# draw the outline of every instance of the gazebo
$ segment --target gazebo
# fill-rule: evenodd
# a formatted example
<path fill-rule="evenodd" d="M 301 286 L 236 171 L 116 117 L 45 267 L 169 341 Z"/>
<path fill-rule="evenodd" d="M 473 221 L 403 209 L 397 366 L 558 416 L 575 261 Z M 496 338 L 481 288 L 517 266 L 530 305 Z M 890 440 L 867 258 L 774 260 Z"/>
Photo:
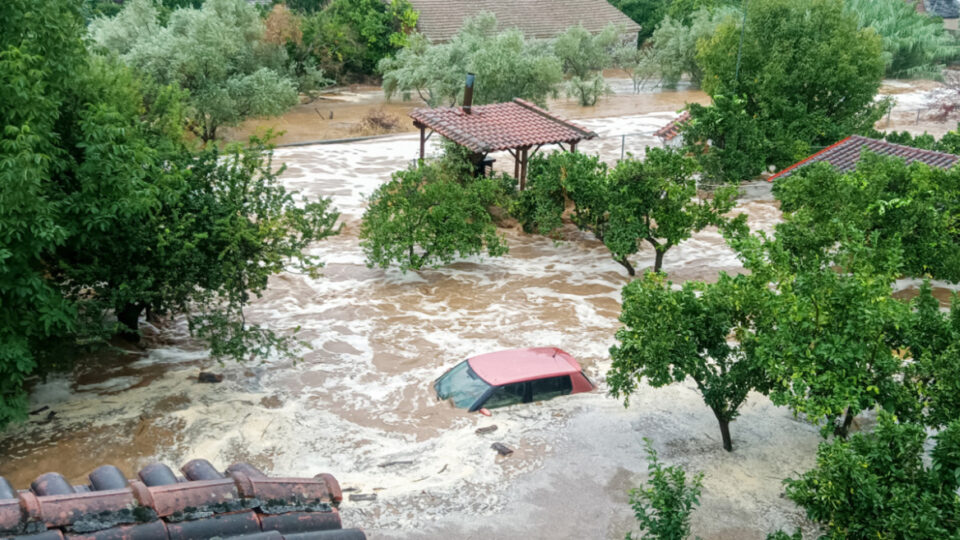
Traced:
<path fill-rule="evenodd" d="M 514 176 L 519 179 L 521 191 L 525 188 L 528 160 L 544 145 L 557 144 L 564 150 L 574 151 L 581 140 L 596 138 L 596 134 L 579 125 L 561 118 L 523 99 L 515 99 L 511 102 L 491 104 L 471 107 L 471 92 L 467 93 L 462 107 L 417 108 L 409 114 L 420 131 L 420 158 L 424 159 L 426 142 L 435 132 L 466 148 L 485 159 L 488 153 L 507 150 L 515 160 Z"/>

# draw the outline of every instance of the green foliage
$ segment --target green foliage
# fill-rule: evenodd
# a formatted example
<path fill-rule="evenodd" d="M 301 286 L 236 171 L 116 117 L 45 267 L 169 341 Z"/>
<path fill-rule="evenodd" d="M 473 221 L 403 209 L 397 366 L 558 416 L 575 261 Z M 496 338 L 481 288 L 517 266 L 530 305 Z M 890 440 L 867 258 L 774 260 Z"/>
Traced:
<path fill-rule="evenodd" d="M 664 466 L 659 460 L 650 440 L 645 438 L 645 448 L 648 458 L 648 468 L 649 476 L 648 485 L 630 491 L 630 502 L 643 534 L 640 538 L 655 540 L 684 540 L 690 536 L 690 514 L 699 504 L 699 499 L 702 489 L 703 473 L 698 473 L 688 480 L 686 472 L 679 466 Z M 629 532 L 626 537 L 629 540 L 634 538 Z"/>
<path fill-rule="evenodd" d="M 685 19 L 666 16 L 653 34 L 649 55 L 645 56 L 646 69 L 660 73 L 661 84 L 669 88 L 675 87 L 684 75 L 688 75 L 693 86 L 700 86 L 703 78 L 703 71 L 697 59 L 698 43 L 711 38 L 722 23 L 735 16 L 737 10 L 727 7 L 712 9 L 702 8 L 693 12 Z"/>
<path fill-rule="evenodd" d="M 623 307 L 620 321 L 625 325 L 615 335 L 620 344 L 610 349 L 614 364 L 606 376 L 611 394 L 628 404 L 630 395 L 639 390 L 639 384 L 644 379 L 655 388 L 691 379 L 719 422 L 724 449 L 732 451 L 729 423 L 738 416 L 738 410 L 751 390 L 766 393 L 768 385 L 764 367 L 753 353 L 755 326 L 764 320 L 762 308 L 769 304 L 770 291 L 762 286 L 758 287 L 749 276 L 730 277 L 722 272 L 717 283 L 686 282 L 679 290 L 661 274 L 647 272 L 641 279 L 630 282 L 623 290 Z M 728 341 L 731 335 L 738 341 L 735 345 Z"/>
<path fill-rule="evenodd" d="M 960 423 L 954 423 L 938 435 L 933 467 L 925 467 L 923 458 L 926 433 L 922 427 L 914 424 L 898 424 L 893 416 L 881 413 L 876 429 L 871 434 L 856 434 L 848 441 L 839 440 L 822 444 L 817 451 L 817 467 L 797 478 L 785 480 L 787 496 L 806 510 L 808 517 L 817 522 L 828 532 L 821 538 L 838 539 L 861 539 L 890 538 L 905 539 L 956 538 L 960 531 L 960 498 L 956 495 L 958 469 L 956 461 Z"/>
<path fill-rule="evenodd" d="M 593 34 L 580 25 L 570 28 L 562 34 L 556 37 L 553 43 L 553 52 L 561 61 L 565 75 L 569 77 L 567 84 L 567 94 L 578 99 L 581 106 L 594 106 L 600 96 L 610 92 L 602 76 L 602 70 L 614 66 L 613 53 L 620 41 L 621 31 L 611 23 L 601 33 Z"/>
<path fill-rule="evenodd" d="M 369 206 L 363 217 L 359 237 L 369 266 L 388 267 L 395 263 L 403 272 L 448 264 L 459 258 L 485 253 L 492 257 L 501 256 L 508 251 L 503 237 L 499 236 L 486 207 L 497 202 L 500 186 L 496 180 L 487 178 L 469 179 L 465 173 L 468 168 L 446 159 L 438 163 L 421 163 L 406 170 L 394 173 L 391 181 L 384 184 L 371 195 Z"/>
<path fill-rule="evenodd" d="M 696 162 L 678 152 L 651 148 L 643 161 L 632 159 L 621 161 L 611 173 L 611 199 L 617 202 L 610 209 L 610 217 L 604 241 L 616 260 L 625 260 L 640 249 L 641 242 L 645 242 L 655 249 L 654 272 L 661 270 L 666 252 L 695 233 L 709 226 L 728 227 L 742 227 L 746 216 L 728 220 L 723 216 L 734 207 L 737 194 L 736 188 L 726 187 L 717 189 L 710 198 L 703 198 L 698 191 L 695 175 L 698 169 Z"/>
<path fill-rule="evenodd" d="M 883 139 L 889 142 L 919 148 L 960 155 L 960 129 L 955 129 L 946 133 L 938 140 L 934 136 L 924 132 L 923 134 L 915 136 L 906 131 L 898 132 L 882 132 L 874 130 L 867 133 L 867 135 L 873 138 Z"/>
<path fill-rule="evenodd" d="M 730 17 L 720 24 L 712 38 L 698 42 L 697 62 L 703 71 L 703 89 L 713 97 L 738 95 L 745 100 L 743 108 L 749 117 L 755 119 L 766 141 L 767 157 L 765 163 L 783 167 L 809 155 L 811 147 L 829 145 L 851 134 L 868 130 L 884 114 L 887 103 L 874 101 L 884 70 L 881 39 L 871 29 L 859 29 L 855 16 L 846 11 L 840 0 L 755 0 L 749 4 L 739 75 L 737 79 L 738 46 L 741 36 L 741 18 Z"/>
<path fill-rule="evenodd" d="M 610 3 L 642 27 L 638 34 L 638 41 L 637 45 L 641 45 L 650 38 L 653 32 L 659 24 L 665 13 L 666 3 L 662 0 L 611 0 Z"/>
<path fill-rule="evenodd" d="M 897 244 L 902 251 L 902 267 L 897 270 L 915 277 L 929 276 L 950 281 L 960 281 L 960 232 L 957 228 L 957 218 L 960 214 L 960 172 L 927 167 L 922 164 L 907 165 L 897 158 L 885 158 L 869 154 L 862 157 L 855 172 L 840 174 L 828 166 L 806 167 L 794 175 L 777 181 L 774 189 L 784 212 L 789 213 L 790 228 L 797 241 L 823 250 L 841 238 L 847 228 L 852 227 L 887 244 Z"/>
<path fill-rule="evenodd" d="M 691 118 L 683 127 L 684 149 L 696 156 L 702 168 L 705 182 L 715 184 L 735 183 L 755 177 L 763 170 L 765 159 L 769 151 L 759 122 L 747 113 L 745 99 L 720 94 L 714 97 L 713 104 L 707 107 L 693 102 L 689 107 Z"/>
<path fill-rule="evenodd" d="M 161 84 L 175 84 L 189 91 L 192 125 L 199 136 L 208 141 L 215 139 L 219 127 L 237 124 L 248 117 L 279 115 L 298 102 L 297 89 L 286 68 L 286 52 L 280 46 L 262 42 L 264 26 L 258 11 L 245 0 L 207 0 L 201 9 L 180 9 L 174 12 L 166 26 L 161 26 L 149 0 L 132 0 L 115 19 L 97 19 L 91 25 L 91 35 L 100 47 L 119 56 L 127 63 Z"/>
<path fill-rule="evenodd" d="M 477 77 L 474 95 L 474 105 L 509 101 L 515 98 L 523 98 L 544 106 L 548 97 L 554 95 L 563 75 L 561 64 L 546 44 L 525 39 L 522 33 L 515 29 L 499 31 L 495 17 L 489 13 L 482 13 L 464 23 L 458 34 L 448 43 L 433 44 L 419 33 L 411 36 L 407 45 L 393 57 L 382 60 L 378 67 L 383 76 L 383 87 L 388 98 L 400 93 L 407 100 L 414 91 L 431 106 L 454 105 L 461 102 L 466 72 L 475 73 Z"/>
<path fill-rule="evenodd" d="M 939 78 L 944 62 L 953 60 L 960 55 L 960 47 L 955 37 L 944 28 L 942 20 L 918 12 L 912 2 L 905 2 L 901 0 L 844 0 L 848 10 L 856 16 L 862 28 L 872 28 L 882 37 L 886 77 L 922 77 Z"/>
<path fill-rule="evenodd" d="M 212 355 L 239 358 L 290 350 L 290 342 L 265 329 L 243 324 L 242 307 L 265 288 L 268 276 L 290 267 L 311 271 L 320 264 L 302 252 L 307 244 L 334 233 L 335 214 L 327 202 L 300 201 L 283 189 L 263 143 L 221 154 L 215 148 L 196 153 L 182 141 L 183 95 L 175 86 L 153 86 L 113 59 L 90 56 L 83 44 L 81 18 L 68 1 L 30 2 L 17 0 L 0 5 L 0 113 L 5 128 L 0 141 L 0 360 L 0 425 L 24 416 L 24 378 L 63 365 L 61 352 L 99 343 L 117 333 L 136 339 L 139 316 L 146 310 L 156 314 L 186 314 L 195 333 L 210 342 Z"/>
<path fill-rule="evenodd" d="M 678 20 L 686 24 L 695 18 L 695 14 L 701 10 L 706 10 L 713 11 L 726 8 L 741 8 L 741 3 L 736 0 L 672 0 L 669 6 L 666 10 L 665 15 Z"/>
<path fill-rule="evenodd" d="M 514 212 L 527 231 L 551 236 L 560 228 L 567 198 L 574 203 L 573 222 L 582 230 L 590 231 L 607 246 L 616 261 L 634 276 L 635 270 L 628 258 L 638 252 L 643 241 L 655 248 L 655 271 L 660 271 L 665 253 L 671 248 L 707 226 L 741 227 L 745 218 L 728 220 L 722 216 L 735 205 L 736 188 L 722 188 L 716 191 L 711 199 L 700 199 L 695 180 L 696 162 L 676 152 L 659 149 L 649 149 L 645 161 L 630 159 L 622 161 L 611 171 L 596 157 L 575 153 L 555 153 L 546 157 L 536 156 L 530 162 L 528 188 L 520 196 Z"/>

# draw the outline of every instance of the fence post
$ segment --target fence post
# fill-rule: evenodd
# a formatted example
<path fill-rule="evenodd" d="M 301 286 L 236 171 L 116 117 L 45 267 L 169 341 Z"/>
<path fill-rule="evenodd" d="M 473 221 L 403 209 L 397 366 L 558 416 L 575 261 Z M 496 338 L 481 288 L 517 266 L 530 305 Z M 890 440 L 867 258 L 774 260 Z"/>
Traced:
<path fill-rule="evenodd" d="M 622 137 L 621 152 L 621 156 L 620 160 L 623 161 L 625 158 L 625 144 L 626 136 L 625 133 Z"/>

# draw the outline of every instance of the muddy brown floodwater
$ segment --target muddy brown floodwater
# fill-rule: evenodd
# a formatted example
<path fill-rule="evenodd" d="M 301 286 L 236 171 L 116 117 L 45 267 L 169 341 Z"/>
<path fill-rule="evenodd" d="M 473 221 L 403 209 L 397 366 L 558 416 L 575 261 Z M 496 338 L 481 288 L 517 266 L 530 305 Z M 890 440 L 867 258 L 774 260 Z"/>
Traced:
<path fill-rule="evenodd" d="M 295 332 L 307 344 L 297 363 L 270 357 L 259 363 L 217 365 L 187 334 L 183 319 L 146 327 L 147 348 L 133 351 L 104 351 L 79 363 L 73 371 L 33 385 L 31 408 L 50 407 L 25 424 L 9 427 L 0 437 L 0 474 L 22 488 L 43 471 L 57 470 L 78 484 L 96 466 L 109 462 L 129 473 L 156 459 L 172 465 L 202 456 L 220 467 L 242 459 L 279 476 L 333 472 L 344 488 L 379 495 L 375 501 L 343 503 L 344 523 L 365 528 L 372 538 L 620 538 L 634 525 L 626 493 L 647 478 L 641 439 L 649 437 L 665 462 L 706 474 L 702 504 L 693 517 L 694 533 L 706 539 L 761 539 L 775 529 L 803 524 L 799 510 L 782 496 L 781 480 L 811 467 L 819 440 L 817 430 L 761 396 L 752 395 L 732 428 L 735 451 L 722 451 L 715 421 L 690 383 L 655 389 L 642 386 L 628 408 L 607 395 L 604 380 L 620 308 L 620 290 L 628 279 L 602 245 L 568 225 L 562 243 L 504 228 L 510 254 L 500 259 L 472 258 L 441 269 L 412 273 L 366 268 L 356 234 L 366 195 L 418 155 L 417 135 L 402 134 L 378 140 L 277 150 L 276 158 L 289 166 L 282 181 L 311 197 L 330 196 L 343 215 L 343 234 L 310 247 L 328 264 L 320 278 L 288 273 L 273 277 L 265 294 L 251 305 L 247 317 L 281 332 Z M 507 348 L 558 345 L 579 359 L 598 390 L 547 402 L 496 410 L 491 418 L 464 412 L 434 400 L 429 383 L 455 363 L 477 353 Z M 580 147 L 613 162 L 623 149 L 637 154 L 657 142 L 651 134 L 674 116 L 682 92 L 638 104 L 638 113 L 580 120 L 602 136 Z M 667 253 L 665 268 L 673 280 L 715 279 L 719 271 L 739 272 L 740 264 L 715 230 L 705 231 Z M 736 211 L 748 213 L 752 227 L 770 230 L 781 217 L 765 182 L 747 183 Z M 226 375 L 221 385 L 195 383 L 200 369 L 213 369 Z M 653 265 L 653 251 L 644 249 L 633 261 L 640 270 Z M 505 459 L 489 448 L 496 441 L 516 450 Z M 499 429 L 481 437 L 474 430 L 494 423 Z M 917 283 L 905 281 L 897 286 L 908 296 Z M 508 155 L 497 155 L 497 166 L 510 169 Z"/>

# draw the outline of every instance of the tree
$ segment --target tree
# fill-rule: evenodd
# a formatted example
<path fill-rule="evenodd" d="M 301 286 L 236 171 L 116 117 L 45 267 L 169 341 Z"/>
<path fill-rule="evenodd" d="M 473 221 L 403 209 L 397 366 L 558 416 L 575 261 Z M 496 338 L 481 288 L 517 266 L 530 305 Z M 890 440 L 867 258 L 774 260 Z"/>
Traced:
<path fill-rule="evenodd" d="M 369 206 L 363 217 L 360 232 L 361 244 L 369 265 L 384 268 L 396 263 L 402 271 L 419 270 L 424 267 L 448 264 L 456 259 L 486 252 L 491 257 L 501 256 L 507 252 L 505 241 L 497 232 L 487 209 L 497 199 L 498 187 L 496 180 L 486 178 L 464 179 L 461 169 L 451 172 L 446 163 L 432 164 L 421 163 L 406 170 L 394 173 L 391 181 L 384 184 L 371 195 Z"/>
<path fill-rule="evenodd" d="M 609 223 L 603 240 L 616 259 L 626 260 L 639 250 L 641 242 L 646 242 L 655 249 L 654 273 L 662 269 L 665 254 L 672 248 L 708 226 L 729 227 L 741 227 L 745 221 L 745 216 L 729 220 L 723 216 L 735 206 L 737 192 L 735 188 L 725 187 L 716 190 L 711 199 L 702 199 L 698 193 L 695 176 L 697 165 L 695 161 L 677 152 L 654 148 L 648 150 L 644 161 L 632 159 L 621 161 L 611 173 L 611 187 L 616 205 L 611 205 Z M 628 267 L 629 275 L 634 275 L 632 268 Z"/>
<path fill-rule="evenodd" d="M 641 27 L 638 36 L 637 46 L 642 46 L 650 37 L 662 19 L 665 13 L 665 3 L 661 0 L 611 0 L 611 4 L 637 23 Z"/>
<path fill-rule="evenodd" d="M 569 96 L 577 98 L 581 106 L 594 106 L 600 96 L 609 92 L 609 88 L 602 76 L 602 70 L 613 66 L 614 62 L 612 54 L 620 41 L 621 31 L 611 23 L 601 33 L 593 34 L 580 25 L 572 27 L 555 38 L 553 45 L 554 54 L 560 59 L 565 73 L 569 78 L 567 82 L 567 92 Z"/>
<path fill-rule="evenodd" d="M 687 20 L 666 16 L 658 27 L 651 38 L 650 54 L 645 58 L 648 64 L 647 70 L 659 72 L 664 87 L 672 88 L 676 86 L 684 75 L 688 75 L 692 85 L 700 87 L 703 77 L 703 72 L 697 58 L 698 43 L 711 38 L 720 24 L 736 14 L 736 10 L 728 7 L 719 7 L 715 9 L 701 8 L 691 13 Z"/>
<path fill-rule="evenodd" d="M 758 123 L 745 111 L 746 100 L 736 96 L 715 95 L 710 107 L 695 103 L 689 104 L 690 120 L 682 127 L 684 146 L 687 151 L 696 156 L 704 172 L 704 181 L 717 184 L 735 183 L 752 178 L 762 171 L 767 154 L 766 141 Z"/>
<path fill-rule="evenodd" d="M 216 139 L 218 127 L 234 125 L 249 117 L 279 115 L 298 102 L 296 83 L 287 74 L 285 52 L 281 47 L 263 42 L 264 25 L 257 10 L 245 0 L 207 0 L 201 9 L 180 9 L 174 12 L 166 26 L 161 28 L 148 0 L 132 0 L 116 19 L 98 19 L 92 24 L 91 32 L 98 45 L 119 56 L 127 63 L 161 84 L 176 84 L 189 91 L 196 133 L 206 141 Z"/>
<path fill-rule="evenodd" d="M 955 223 L 960 211 L 960 173 L 919 164 L 906 165 L 901 159 L 867 154 L 861 158 L 855 171 L 843 174 L 827 166 L 805 167 L 796 174 L 777 181 L 774 190 L 783 210 L 788 216 L 789 232 L 795 236 L 803 235 L 802 242 L 820 249 L 828 249 L 850 226 L 868 235 L 875 234 L 878 241 L 899 246 L 902 251 L 902 272 L 915 277 L 929 276 L 950 281 L 960 281 L 960 231 Z"/>
<path fill-rule="evenodd" d="M 892 415 L 882 413 L 873 433 L 854 435 L 849 441 L 841 440 L 821 444 L 817 454 L 816 467 L 797 478 L 785 480 L 787 496 L 806 510 L 808 517 L 820 524 L 827 531 L 823 538 L 838 539 L 896 538 L 903 539 L 954 538 L 960 533 L 960 500 L 956 492 L 960 475 L 960 423 L 954 422 L 936 436 L 936 445 L 932 453 L 932 467 L 924 464 L 926 433 L 920 425 L 898 423 Z"/>
<path fill-rule="evenodd" d="M 156 86 L 114 59 L 91 56 L 84 46 L 80 16 L 66 0 L 37 3 L 18 0 L 0 6 L 0 115 L 6 128 L 0 141 L 0 308 L 1 424 L 24 416 L 24 378 L 64 365 L 61 359 L 70 352 L 105 341 L 116 334 L 136 340 L 139 316 L 147 309 L 154 314 L 185 315 L 195 333 L 210 343 L 212 357 L 244 358 L 291 350 L 291 342 L 264 328 L 244 323 L 242 308 L 266 287 L 268 277 L 289 267 L 314 272 L 320 263 L 303 251 L 308 244 L 334 233 L 337 216 L 326 201 L 297 200 L 281 186 L 264 144 L 222 153 L 213 147 L 198 152 L 183 138 L 183 92 L 173 86 Z"/>
<path fill-rule="evenodd" d="M 944 67 L 943 62 L 955 59 L 960 53 L 960 47 L 955 37 L 948 32 L 939 19 L 919 12 L 912 3 L 899 0 L 844 0 L 848 11 L 856 15 L 859 25 L 863 28 L 873 28 L 882 39 L 886 77 L 925 77 L 938 78 Z"/>
<path fill-rule="evenodd" d="M 741 227 L 746 217 L 729 220 L 722 215 L 734 208 L 736 189 L 720 188 L 708 201 L 699 198 L 694 175 L 697 163 L 676 152 L 659 149 L 648 149 L 646 161 L 631 159 L 621 161 L 611 172 L 597 157 L 576 153 L 554 153 L 547 157 L 537 156 L 530 162 L 528 189 L 521 194 L 513 211 L 527 231 L 551 236 L 561 227 L 567 199 L 575 204 L 572 219 L 579 229 L 590 232 L 610 250 L 614 260 L 623 266 L 632 277 L 636 272 L 628 258 L 639 251 L 641 242 L 649 243 L 655 250 L 654 271 L 660 271 L 666 251 L 708 226 Z"/>
<path fill-rule="evenodd" d="M 704 401 L 712 410 L 719 424 L 724 450 L 733 451 L 729 423 L 738 416 L 738 410 L 750 391 L 767 392 L 768 379 L 763 365 L 753 353 L 754 327 L 765 319 L 760 307 L 769 303 L 769 290 L 754 285 L 750 277 L 721 275 L 716 284 L 687 282 L 678 290 L 660 274 L 648 273 L 640 279 L 631 282 L 623 290 L 623 309 L 619 320 L 625 325 L 616 334 L 619 345 L 610 348 L 613 364 L 607 376 L 612 395 L 629 403 L 629 396 L 638 390 L 639 383 L 644 379 L 655 388 L 690 379 L 694 382 Z M 728 342 L 732 335 L 737 341 L 736 345 Z"/>
<path fill-rule="evenodd" d="M 562 65 L 545 44 L 525 39 L 522 33 L 515 29 L 499 31 L 495 16 L 487 11 L 467 20 L 449 43 L 433 44 L 420 34 L 411 36 L 407 45 L 393 57 L 382 60 L 378 68 L 383 75 L 383 86 L 388 99 L 399 92 L 406 100 L 414 92 L 431 106 L 454 105 L 461 102 L 465 76 L 468 71 L 477 75 L 473 104 L 504 102 L 520 97 L 545 106 L 547 97 L 555 95 L 563 76 Z"/>
<path fill-rule="evenodd" d="M 380 61 L 395 53 L 407 43 L 408 36 L 414 32 L 419 15 L 408 0 L 393 0 L 386 2 L 379 0 L 332 0 L 318 16 L 329 22 L 329 27 L 352 35 L 356 48 L 353 53 L 342 58 L 346 73 L 367 74 L 374 74 Z M 314 33 L 311 45 L 317 49 L 322 49 L 328 45 L 327 40 L 329 36 Z"/>
<path fill-rule="evenodd" d="M 690 514 L 699 504 L 699 499 L 702 489 L 703 473 L 698 473 L 688 480 L 686 472 L 679 466 L 664 467 L 652 445 L 651 440 L 644 438 L 645 448 L 648 458 L 649 486 L 630 490 L 630 502 L 636 518 L 644 532 L 643 538 L 662 540 L 684 540 L 690 536 Z M 625 537 L 629 540 L 634 538 L 629 532 Z"/>
<path fill-rule="evenodd" d="M 698 41 L 696 60 L 703 72 L 703 89 L 712 97 L 720 95 L 739 96 L 745 100 L 744 109 L 749 117 L 755 118 L 766 142 L 767 154 L 766 164 L 784 167 L 810 154 L 811 147 L 829 145 L 851 134 L 868 130 L 885 112 L 886 102 L 874 101 L 884 72 L 881 40 L 872 29 L 860 29 L 855 15 L 845 10 L 841 0 L 757 0 L 749 3 L 741 56 L 738 52 L 741 39 L 741 17 L 731 17 L 724 20 L 711 38 Z"/>

